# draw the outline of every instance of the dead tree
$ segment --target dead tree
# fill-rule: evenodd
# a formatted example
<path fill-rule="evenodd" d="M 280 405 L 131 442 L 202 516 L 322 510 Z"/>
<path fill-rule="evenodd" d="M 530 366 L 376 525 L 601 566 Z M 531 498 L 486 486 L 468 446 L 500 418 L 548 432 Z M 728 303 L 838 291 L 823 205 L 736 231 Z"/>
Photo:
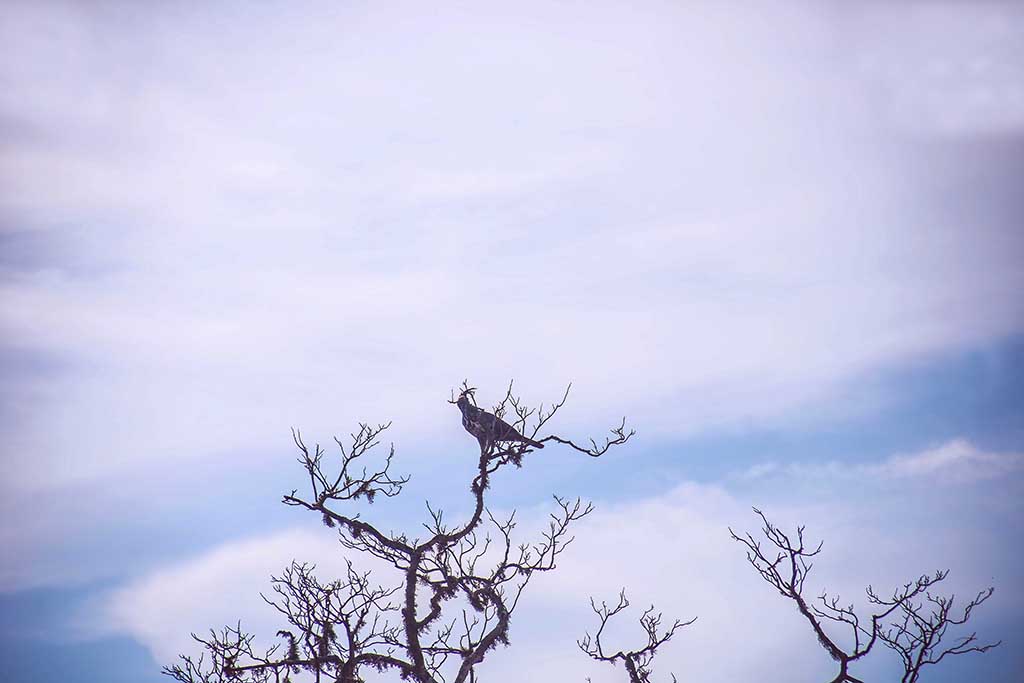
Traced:
<path fill-rule="evenodd" d="M 948 626 L 966 623 L 972 610 L 992 594 L 993 589 L 981 592 L 965 609 L 959 621 L 951 617 L 952 598 L 934 598 L 928 590 L 946 578 L 948 570 L 937 571 L 932 575 L 923 575 L 882 597 L 869 585 L 866 590 L 867 602 L 876 607 L 866 619 L 857 614 L 853 605 L 841 605 L 839 596 L 830 596 L 824 592 L 814 601 L 808 601 L 803 594 L 805 581 L 813 566 L 809 560 L 821 552 L 822 541 L 812 548 L 804 542 L 804 526 L 798 527 L 794 539 L 772 524 L 759 509 L 753 508 L 762 521 L 761 531 L 770 545 L 764 550 L 760 541 L 748 533 L 741 537 L 729 529 L 732 538 L 746 546 L 748 560 L 766 582 L 773 586 L 781 595 L 793 601 L 799 612 L 807 621 L 821 646 L 840 667 L 829 683 L 863 683 L 849 671 L 851 664 L 863 659 L 879 641 L 898 652 L 904 659 L 907 670 L 902 683 L 915 683 L 924 664 L 938 663 L 944 656 L 974 651 L 985 652 L 999 643 L 977 647 L 975 633 L 962 639 L 954 646 L 945 650 L 936 649 Z M 826 627 L 831 622 L 833 628 L 841 628 L 847 633 L 846 646 Z M 936 607 L 931 614 L 925 614 L 921 600 Z M 902 620 L 894 623 L 890 621 L 893 615 L 902 615 Z"/>
<path fill-rule="evenodd" d="M 630 604 L 623 589 L 619 595 L 618 603 L 614 607 L 610 607 L 603 600 L 599 607 L 595 600 L 591 597 L 591 608 L 599 618 L 599 627 L 592 638 L 589 632 L 577 644 L 582 651 L 594 659 L 614 664 L 620 661 L 624 664 L 630 683 L 650 683 L 651 670 L 650 666 L 659 647 L 670 640 L 679 628 L 690 625 L 696 621 L 696 617 L 686 622 L 676 620 L 664 630 L 661 629 L 662 613 L 655 614 L 653 605 L 642 613 L 639 622 L 647 637 L 647 643 L 638 649 L 630 650 L 606 651 L 601 639 L 608 622 L 615 616 L 627 608 Z M 674 674 L 670 674 L 673 682 L 677 680 Z"/>
<path fill-rule="evenodd" d="M 341 544 L 351 555 L 375 558 L 401 577 L 383 587 L 350 564 L 345 578 L 322 584 L 308 565 L 294 564 L 273 580 L 274 596 L 263 598 L 280 612 L 289 626 L 277 632 L 282 643 L 257 652 L 253 636 L 237 625 L 196 638 L 208 657 L 184 657 L 163 672 L 181 683 L 281 683 L 299 680 L 357 683 L 369 672 L 392 672 L 415 683 L 475 682 L 475 668 L 496 646 L 508 644 L 510 619 L 532 575 L 554 569 L 558 557 L 570 544 L 569 526 L 591 512 L 591 504 L 558 498 L 546 531 L 534 543 L 514 543 L 515 515 L 497 519 L 485 504 L 495 473 L 510 464 L 519 467 L 532 448 L 528 442 L 482 443 L 471 485 L 472 513 L 458 524 L 447 524 L 442 511 L 430 508 L 423 538 L 382 530 L 347 507 L 400 495 L 409 478 L 391 473 L 394 445 L 378 465 L 366 466 L 389 424 L 373 426 L 362 424 L 347 445 L 335 438 L 339 453 L 331 458 L 319 444 L 310 449 L 297 431 L 292 435 L 310 485 L 306 497 L 293 490 L 282 502 L 320 515 L 325 525 L 337 529 Z M 512 394 L 511 386 L 492 413 L 510 420 L 517 431 L 537 442 L 554 441 L 595 457 L 629 440 L 633 433 L 620 424 L 602 445 L 581 446 L 566 438 L 540 434 L 564 404 L 569 394 L 549 408 L 530 409 Z"/>
<path fill-rule="evenodd" d="M 879 639 L 898 654 L 904 667 L 901 683 L 917 683 L 924 668 L 942 661 L 945 657 L 973 652 L 982 653 L 1000 645 L 1001 641 L 984 644 L 979 644 L 976 632 L 955 639 L 952 645 L 943 646 L 942 642 L 950 626 L 962 626 L 968 621 L 973 610 L 991 597 L 995 589 L 991 587 L 980 592 L 958 612 L 954 612 L 954 596 L 936 596 L 926 593 L 923 601 L 910 601 L 900 604 L 898 613 L 903 617 L 879 634 Z"/>

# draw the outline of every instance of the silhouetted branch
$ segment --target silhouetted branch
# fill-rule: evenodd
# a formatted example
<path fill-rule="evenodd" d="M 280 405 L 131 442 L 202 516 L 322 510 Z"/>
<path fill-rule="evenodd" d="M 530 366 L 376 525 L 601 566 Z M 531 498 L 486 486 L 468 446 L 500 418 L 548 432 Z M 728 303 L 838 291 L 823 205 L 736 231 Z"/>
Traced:
<path fill-rule="evenodd" d="M 868 602 L 881 608 L 865 620 L 855 612 L 853 605 L 843 605 L 838 597 L 822 593 L 816 603 L 808 602 L 803 595 L 804 583 L 813 566 L 808 560 L 821 552 L 822 542 L 812 549 L 804 542 L 804 527 L 798 527 L 794 539 L 772 524 L 759 509 L 753 508 L 762 521 L 762 533 L 770 545 L 763 549 L 761 542 L 749 533 L 739 536 L 729 528 L 732 538 L 746 546 L 748 560 L 766 582 L 773 586 L 781 595 L 793 601 L 801 615 L 807 620 L 822 647 L 839 665 L 839 670 L 831 683 L 862 683 L 849 672 L 850 665 L 868 654 L 879 640 L 904 655 L 904 662 L 912 662 L 915 672 L 925 664 L 938 662 L 945 654 L 959 654 L 957 648 L 968 647 L 967 651 L 985 651 L 995 645 L 973 648 L 974 634 L 932 661 L 927 661 L 948 625 L 965 622 L 972 608 L 991 595 L 991 589 L 980 599 L 968 605 L 962 622 L 948 618 L 949 605 L 931 597 L 926 590 L 946 578 L 948 571 L 938 571 L 931 575 L 923 575 L 897 589 L 888 597 L 880 597 L 870 585 L 866 590 Z M 824 626 L 828 622 L 845 626 L 853 647 L 842 647 Z M 913 601 L 922 594 L 938 608 L 931 618 L 923 617 L 920 605 Z M 905 615 L 903 624 L 885 630 L 884 621 L 899 610 Z M 933 647 L 919 660 L 913 656 L 926 643 Z M 917 673 L 910 677 L 904 677 L 903 683 L 911 683 L 917 680 Z M 910 637 L 912 627 L 919 628 L 920 636 Z"/>
<path fill-rule="evenodd" d="M 927 592 L 923 601 L 904 600 L 898 606 L 902 618 L 897 620 L 879 635 L 879 639 L 899 655 L 904 666 L 904 674 L 900 683 L 917 683 L 924 667 L 941 662 L 946 657 L 974 652 L 983 653 L 999 645 L 1001 641 L 984 644 L 979 643 L 976 632 L 957 638 L 952 645 L 943 646 L 942 642 L 950 626 L 963 625 L 968 621 L 974 609 L 989 599 L 995 590 L 991 587 L 980 592 L 963 607 L 959 617 L 953 615 L 955 596 L 935 596 Z"/>
<path fill-rule="evenodd" d="M 650 665 L 654 658 L 659 647 L 670 640 L 678 629 L 690 625 L 696 621 L 696 617 L 686 622 L 676 620 L 667 628 L 661 630 L 662 613 L 655 614 L 653 605 L 642 613 L 639 622 L 647 637 L 647 643 L 638 649 L 628 650 L 606 651 L 602 639 L 606 626 L 611 619 L 627 608 L 630 604 L 623 589 L 615 606 L 610 608 L 603 600 L 599 607 L 592 597 L 591 606 L 599 621 L 599 626 L 593 637 L 588 633 L 576 643 L 580 649 L 595 660 L 608 662 L 613 664 L 619 661 L 623 662 L 631 683 L 650 683 Z M 675 682 L 676 678 L 673 673 L 671 681 Z"/>

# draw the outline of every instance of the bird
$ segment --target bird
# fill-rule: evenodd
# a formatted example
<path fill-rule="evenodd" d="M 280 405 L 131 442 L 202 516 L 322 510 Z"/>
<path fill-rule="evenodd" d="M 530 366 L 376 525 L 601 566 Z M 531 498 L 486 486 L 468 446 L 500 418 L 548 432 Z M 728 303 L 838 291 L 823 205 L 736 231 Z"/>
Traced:
<path fill-rule="evenodd" d="M 470 402 L 469 398 L 475 390 L 471 388 L 463 390 L 455 403 L 459 408 L 462 414 L 462 423 L 465 429 L 478 440 L 482 450 L 486 450 L 490 444 L 497 442 L 510 442 L 523 443 L 535 448 L 544 448 L 543 444 L 519 433 L 514 427 L 495 415 L 475 406 Z"/>

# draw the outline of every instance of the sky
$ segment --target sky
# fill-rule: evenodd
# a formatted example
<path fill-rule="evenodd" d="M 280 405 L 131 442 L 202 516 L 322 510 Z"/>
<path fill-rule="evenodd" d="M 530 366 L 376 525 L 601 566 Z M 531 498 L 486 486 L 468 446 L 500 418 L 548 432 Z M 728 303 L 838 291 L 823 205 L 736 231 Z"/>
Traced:
<path fill-rule="evenodd" d="M 592 624 L 588 597 L 611 600 L 626 586 L 637 616 L 647 604 L 694 623 L 663 648 L 653 667 L 662 680 L 824 681 L 831 664 L 795 610 L 758 578 L 727 529 L 757 531 L 753 505 L 787 528 L 801 524 L 825 546 L 810 583 L 858 601 L 867 585 L 895 587 L 925 572 L 948 568 L 947 590 L 961 596 L 995 585 L 995 596 L 971 618 L 983 638 L 1005 642 L 992 652 L 943 662 L 925 680 L 1014 682 L 1024 670 L 1024 572 L 1017 538 L 1024 517 L 1024 198 L 1024 8 L 1011 2 L 522 2 L 59 3 L 9 1 L 0 8 L 0 508 L 0 678 L 27 683 L 151 681 L 181 652 L 196 652 L 189 635 L 241 619 L 268 638 L 279 628 L 259 598 L 271 575 L 298 558 L 328 574 L 344 561 L 333 532 L 278 501 L 303 483 L 289 429 L 326 444 L 364 422 L 391 421 L 398 468 L 413 478 L 404 495 L 365 512 L 388 528 L 417 528 L 428 500 L 456 517 L 466 511 L 476 448 L 447 399 L 468 378 L 484 405 L 499 401 L 510 380 L 529 404 L 552 403 L 571 381 L 570 401 L 551 430 L 570 437 L 598 436 L 625 415 L 637 437 L 599 460 L 551 447 L 495 482 L 492 505 L 519 511 L 524 536 L 546 518 L 553 494 L 584 497 L 596 504 L 558 570 L 533 581 L 512 625 L 512 648 L 491 655 L 480 671 L 487 681 L 625 681 L 625 671 L 588 660 L 574 644 Z M 873 680 L 899 680 L 894 659 L 881 652 L 861 670 Z M 637 638 L 624 619 L 616 638 Z"/>

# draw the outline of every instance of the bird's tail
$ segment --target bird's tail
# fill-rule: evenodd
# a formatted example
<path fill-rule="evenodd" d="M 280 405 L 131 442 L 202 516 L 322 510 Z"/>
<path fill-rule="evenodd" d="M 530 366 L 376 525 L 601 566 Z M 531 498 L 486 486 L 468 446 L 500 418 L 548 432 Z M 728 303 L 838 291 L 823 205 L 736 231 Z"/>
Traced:
<path fill-rule="evenodd" d="M 523 438 L 523 442 L 534 448 L 540 449 L 544 448 L 544 444 L 524 436 Z"/>

